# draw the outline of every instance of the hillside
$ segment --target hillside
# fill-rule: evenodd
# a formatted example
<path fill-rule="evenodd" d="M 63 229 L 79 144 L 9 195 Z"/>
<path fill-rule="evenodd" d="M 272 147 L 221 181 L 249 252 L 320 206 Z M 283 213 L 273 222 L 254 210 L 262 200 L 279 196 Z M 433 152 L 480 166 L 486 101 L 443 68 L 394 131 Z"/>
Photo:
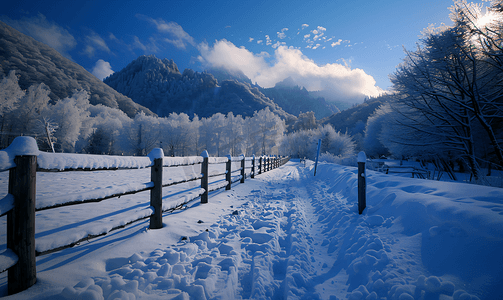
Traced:
<path fill-rule="evenodd" d="M 383 97 L 371 99 L 361 104 L 352 107 L 342 111 L 320 121 L 323 124 L 331 124 L 336 131 L 347 132 L 352 135 L 363 133 L 368 117 L 385 101 Z"/>
<path fill-rule="evenodd" d="M 124 111 L 128 116 L 132 117 L 137 113 L 142 110 L 148 114 L 152 114 L 150 110 L 134 102 L 129 98 L 119 93 L 105 84 L 93 75 L 77 64 L 64 57 L 58 52 L 50 47 L 27 36 L 0 21 L 0 74 L 7 75 L 10 70 L 16 70 L 16 74 L 20 77 L 19 84 L 22 89 L 26 89 L 31 85 L 41 83 L 45 84 L 51 89 L 50 97 L 53 101 L 70 96 L 75 89 L 83 89 L 89 91 L 90 95 L 90 103 L 94 105 L 101 104 Z"/>
<path fill-rule="evenodd" d="M 289 113 L 297 116 L 301 113 L 306 112 L 313 111 L 317 119 L 321 119 L 341 111 L 334 105 L 328 104 L 323 97 L 314 97 L 304 88 L 297 86 L 291 86 L 278 83 L 275 87 L 262 89 L 262 92 L 268 97 Z"/>
<path fill-rule="evenodd" d="M 187 68 L 181 74 L 173 60 L 163 59 L 150 55 L 140 57 L 132 62 L 123 69 L 106 78 L 104 82 L 119 92 L 130 97 L 136 102 L 149 108 L 160 116 L 166 116 L 173 112 L 180 113 L 185 113 L 189 115 L 196 114 L 200 117 L 208 117 L 216 113 L 226 114 L 232 111 L 235 115 L 252 116 L 254 112 L 268 107 L 273 112 L 283 118 L 288 119 L 292 117 L 266 96 L 256 87 L 252 86 L 248 83 L 235 80 L 224 80 L 220 82 L 211 74 L 206 72 L 200 73 Z"/>

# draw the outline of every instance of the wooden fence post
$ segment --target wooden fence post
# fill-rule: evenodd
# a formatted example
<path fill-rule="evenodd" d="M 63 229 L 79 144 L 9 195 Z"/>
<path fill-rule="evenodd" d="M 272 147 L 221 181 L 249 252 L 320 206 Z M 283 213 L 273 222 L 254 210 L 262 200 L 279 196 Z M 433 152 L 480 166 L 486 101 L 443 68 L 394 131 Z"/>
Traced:
<path fill-rule="evenodd" d="M 208 203 L 208 175 L 209 156 L 208 151 L 204 150 L 201 155 L 203 158 L 203 162 L 201 166 L 201 172 L 202 176 L 201 181 L 201 186 L 205 191 L 201 196 L 201 203 Z"/>
<path fill-rule="evenodd" d="M 358 155 L 358 206 L 359 214 L 363 214 L 362 213 L 366 206 L 366 165 L 365 167 L 366 160 L 366 156 L 365 154 L 362 150 Z"/>
<path fill-rule="evenodd" d="M 255 176 L 255 156 L 253 153 L 252 158 L 252 163 L 251 174 L 251 178 L 254 178 Z"/>
<path fill-rule="evenodd" d="M 155 148 L 147 155 L 153 160 L 153 164 L 151 168 L 151 180 L 154 184 L 154 187 L 150 191 L 150 204 L 154 209 L 154 213 L 150 217 L 150 229 L 158 229 L 163 227 L 162 220 L 162 192 L 163 170 L 163 160 L 164 154 L 162 148 Z"/>
<path fill-rule="evenodd" d="M 231 173 L 232 157 L 229 155 L 227 155 L 228 160 L 226 163 L 226 180 L 228 183 L 227 182 L 226 190 L 230 190 L 231 189 L 232 179 Z"/>
<path fill-rule="evenodd" d="M 241 158 L 242 156 L 241 163 L 241 179 L 240 183 L 244 183 L 245 181 L 245 174 L 246 176 L 245 169 L 245 157 L 242 153 Z"/>
<path fill-rule="evenodd" d="M 11 169 L 9 173 L 9 181 L 8 192 L 14 196 L 14 208 L 7 215 L 7 248 L 11 249 L 18 257 L 18 262 L 8 270 L 8 294 L 11 295 L 27 289 L 36 283 L 35 235 L 35 216 L 37 156 L 33 155 L 26 155 L 22 156 L 16 156 L 14 160 L 16 167 Z"/>
<path fill-rule="evenodd" d="M 258 174 L 261 174 L 262 172 L 262 156 L 260 156 L 259 161 L 258 170 Z"/>

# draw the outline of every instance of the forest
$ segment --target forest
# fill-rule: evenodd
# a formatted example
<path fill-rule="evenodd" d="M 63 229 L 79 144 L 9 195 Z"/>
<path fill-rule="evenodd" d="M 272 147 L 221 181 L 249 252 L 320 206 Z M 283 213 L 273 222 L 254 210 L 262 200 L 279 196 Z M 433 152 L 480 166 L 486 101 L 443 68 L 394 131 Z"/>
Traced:
<path fill-rule="evenodd" d="M 14 70 L 0 82 L 1 112 L 1 147 L 6 148 L 15 136 L 28 135 L 36 137 L 41 150 L 59 152 L 124 155 L 145 155 L 155 147 L 162 147 L 166 155 L 173 156 L 199 155 L 205 149 L 212 155 L 219 156 L 244 154 L 248 156 L 266 154 L 283 155 L 310 156 L 315 146 L 310 141 L 319 138 L 324 138 L 324 150 L 336 156 L 353 154 L 354 144 L 348 135 L 338 133 L 329 125 L 318 128 L 313 113 L 301 114 L 293 126 L 298 131 L 289 134 L 284 120 L 266 108 L 256 112 L 250 117 L 243 117 L 230 112 L 226 115 L 217 113 L 207 118 L 199 118 L 196 114 L 191 118 L 185 113 L 172 113 L 167 117 L 150 116 L 140 111 L 133 119 L 118 109 L 101 105 L 90 105 L 88 93 L 83 90 L 77 91 L 71 96 L 52 103 L 49 97 L 50 89 L 43 83 L 30 86 L 26 92 L 19 87 Z M 303 141 L 299 143 L 299 136 Z"/>

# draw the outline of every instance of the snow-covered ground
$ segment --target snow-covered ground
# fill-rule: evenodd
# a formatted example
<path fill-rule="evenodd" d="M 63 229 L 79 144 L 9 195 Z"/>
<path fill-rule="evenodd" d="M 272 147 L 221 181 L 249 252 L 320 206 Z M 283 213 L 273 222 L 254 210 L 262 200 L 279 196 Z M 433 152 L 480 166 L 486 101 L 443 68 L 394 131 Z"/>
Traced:
<path fill-rule="evenodd" d="M 186 209 L 164 215 L 162 229 L 148 231 L 148 219 L 82 243 L 74 247 L 37 258 L 37 284 L 23 292 L 4 299 L 323 299 L 500 299 L 503 289 L 503 189 L 466 184 L 407 178 L 367 171 L 367 208 L 361 216 L 357 211 L 357 168 L 321 163 L 314 178 L 312 162 L 302 163 L 292 161 L 282 167 L 246 180 L 245 184 L 235 184 L 230 191 L 220 190 L 211 194 L 208 204 L 193 203 Z M 125 218 L 122 214 L 134 214 L 148 208 L 148 192 L 101 202 L 37 212 L 37 248 L 60 242 L 73 234 L 80 234 Z M 108 186 L 106 174 L 120 174 L 125 171 L 97 172 L 92 178 L 70 180 L 70 185 Z M 41 175 L 37 185 L 42 198 L 51 199 L 46 190 L 54 180 L 44 181 Z M 2 273 L 0 280 L 2 293 L 6 293 L 6 273 Z M 5 245 L 5 229 L 2 229 L 0 243 Z M 58 176 L 78 176 L 79 171 Z M 127 176 L 121 176 L 122 184 L 128 184 Z M 5 217 L 0 220 L 0 228 L 5 228 Z M 65 193 L 65 188 L 57 190 L 58 197 Z M 147 178 L 138 181 L 148 182 Z"/>

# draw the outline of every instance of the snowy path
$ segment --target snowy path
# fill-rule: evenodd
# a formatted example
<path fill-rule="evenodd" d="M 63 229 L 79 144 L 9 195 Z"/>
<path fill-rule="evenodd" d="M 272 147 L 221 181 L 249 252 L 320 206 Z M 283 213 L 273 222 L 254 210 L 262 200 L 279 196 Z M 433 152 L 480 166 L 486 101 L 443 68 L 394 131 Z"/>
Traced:
<path fill-rule="evenodd" d="M 358 215 L 356 200 L 356 168 L 325 164 L 319 165 L 317 177 L 312 177 L 312 166 L 291 162 L 286 165 L 235 186 L 231 190 L 214 193 L 207 205 L 196 204 L 189 209 L 165 216 L 163 230 L 146 230 L 148 222 L 142 222 L 76 247 L 38 258 L 37 264 L 39 283 L 29 290 L 11 299 L 177 299 L 398 299 L 455 299 L 491 299 L 502 292 L 503 258 L 499 253 L 503 243 L 503 190 L 499 189 L 395 177 L 373 172 L 368 173 L 368 203 L 364 215 Z"/>

